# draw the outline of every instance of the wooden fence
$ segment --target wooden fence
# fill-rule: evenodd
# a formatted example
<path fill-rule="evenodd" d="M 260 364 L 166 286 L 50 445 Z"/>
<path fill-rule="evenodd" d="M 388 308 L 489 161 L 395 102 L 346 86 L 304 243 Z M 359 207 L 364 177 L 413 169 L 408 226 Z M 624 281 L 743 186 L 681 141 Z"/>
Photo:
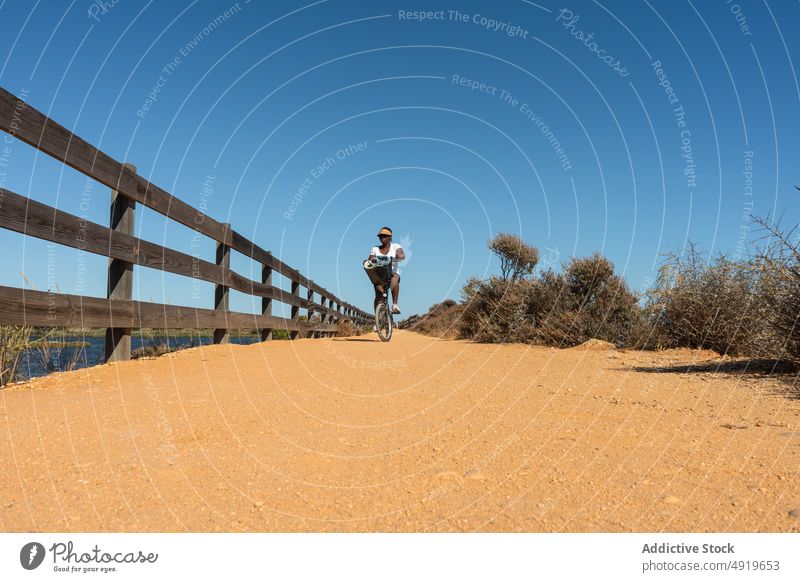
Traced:
<path fill-rule="evenodd" d="M 359 327 L 371 322 L 370 315 L 335 296 L 232 229 L 230 225 L 215 220 L 138 175 L 134 166 L 118 162 L 0 87 L 0 129 L 110 188 L 110 223 L 108 227 L 96 224 L 7 190 L 0 189 L 0 227 L 109 258 L 107 298 L 97 298 L 0 286 L 0 324 L 87 328 L 106 328 L 106 357 L 108 361 L 130 359 L 131 330 L 135 328 L 214 328 L 214 343 L 227 343 L 229 329 L 260 329 L 262 340 L 271 339 L 273 329 L 287 329 L 293 340 L 301 332 L 317 338 L 334 334 L 340 321 L 347 319 Z M 136 301 L 132 300 L 133 271 L 135 264 L 215 283 L 213 310 Z M 134 217 L 137 202 L 216 241 L 217 249 L 214 263 L 134 237 Z M 262 314 L 229 312 L 229 289 L 262 297 Z M 253 281 L 229 269 L 231 250 L 241 253 L 262 265 L 261 281 Z M 291 305 L 291 318 L 285 318 L 272 315 L 272 301 Z M 291 280 L 291 291 L 286 291 L 271 284 L 273 271 Z M 299 320 L 300 308 L 307 311 L 307 321 Z M 301 287 L 306 288 L 306 297 L 301 296 Z"/>

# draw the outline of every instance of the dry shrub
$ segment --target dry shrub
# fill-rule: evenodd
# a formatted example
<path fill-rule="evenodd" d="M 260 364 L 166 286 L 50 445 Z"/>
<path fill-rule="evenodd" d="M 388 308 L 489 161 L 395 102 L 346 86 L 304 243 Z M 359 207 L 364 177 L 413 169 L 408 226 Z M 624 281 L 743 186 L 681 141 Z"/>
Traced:
<path fill-rule="evenodd" d="M 684 256 L 670 253 L 661 268 L 654 287 L 647 292 L 646 317 L 652 322 L 653 332 L 644 347 L 670 348 L 674 347 L 703 348 L 733 356 L 768 356 L 775 352 L 775 333 L 769 322 L 769 295 L 774 292 L 774 282 L 764 276 L 763 263 L 757 260 L 732 260 L 721 254 L 707 262 L 692 244 Z"/>
<path fill-rule="evenodd" d="M 787 359 L 800 364 L 800 298 L 800 268 L 796 265 L 782 270 L 770 272 L 772 282 L 771 293 L 765 296 L 766 303 L 769 307 L 769 312 L 767 320 L 773 332 L 769 345 L 771 349 L 768 354 L 776 359 Z"/>
<path fill-rule="evenodd" d="M 586 258 L 574 258 L 563 266 L 563 274 L 549 270 L 534 278 L 509 279 L 494 277 L 484 281 L 476 279 L 470 280 L 462 291 L 465 307 L 461 330 L 464 336 L 483 342 L 521 342 L 564 347 L 577 345 L 591 339 L 599 339 L 619 345 L 626 345 L 640 314 L 637 299 L 620 277 L 614 274 L 613 264 L 598 253 Z"/>
<path fill-rule="evenodd" d="M 348 337 L 361 335 L 361 330 L 354 325 L 350 319 L 345 318 L 338 321 L 337 328 L 336 337 Z"/>
<path fill-rule="evenodd" d="M 764 318 L 770 327 L 771 332 L 768 343 L 769 355 L 776 359 L 786 359 L 800 364 L 800 247 L 798 243 L 798 225 L 788 232 L 783 232 L 778 224 L 774 224 L 766 219 L 756 218 L 755 222 L 761 225 L 766 233 L 767 243 L 757 255 L 755 263 L 760 276 L 758 293 L 763 300 L 765 314 Z"/>
<path fill-rule="evenodd" d="M 509 233 L 499 233 L 488 242 L 488 248 L 499 257 L 501 265 L 502 278 L 514 280 L 532 274 L 539 260 L 539 252 L 537 248 L 526 243 L 517 235 Z"/>
<path fill-rule="evenodd" d="M 462 290 L 463 301 L 465 305 L 460 328 L 461 335 L 479 342 L 495 343 L 514 342 L 529 342 L 533 332 L 533 320 L 529 315 L 530 296 L 533 291 L 534 283 L 528 279 L 508 279 L 501 277 L 492 277 L 487 280 L 471 279 Z"/>
<path fill-rule="evenodd" d="M 613 264 L 600 254 L 596 253 L 588 257 L 571 259 L 563 268 L 563 275 L 552 274 L 540 279 L 543 289 L 540 304 L 550 307 L 550 313 L 540 314 L 538 343 L 561 346 L 575 346 L 592 339 L 599 339 L 620 346 L 626 346 L 630 343 L 632 331 L 639 317 L 638 299 L 622 278 L 615 274 Z"/>
<path fill-rule="evenodd" d="M 500 257 L 502 276 L 485 279 L 471 278 L 462 290 L 463 304 L 459 306 L 458 317 L 438 306 L 413 324 L 419 326 L 428 319 L 428 332 L 438 335 L 458 321 L 458 335 L 483 342 L 521 342 L 563 347 L 574 346 L 592 339 L 604 340 L 618 346 L 648 349 L 677 348 L 710 349 L 722 354 L 775 360 L 786 359 L 800 365 L 800 234 L 797 227 L 787 233 L 771 223 L 755 218 L 766 229 L 768 242 L 757 254 L 736 261 L 720 254 L 708 261 L 690 243 L 687 253 L 667 255 L 654 286 L 646 293 L 644 308 L 622 278 L 615 274 L 613 264 L 599 253 L 583 258 L 574 258 L 563 265 L 560 274 L 550 270 L 532 276 L 539 252 L 514 235 L 502 234 L 491 240 L 488 247 Z"/>

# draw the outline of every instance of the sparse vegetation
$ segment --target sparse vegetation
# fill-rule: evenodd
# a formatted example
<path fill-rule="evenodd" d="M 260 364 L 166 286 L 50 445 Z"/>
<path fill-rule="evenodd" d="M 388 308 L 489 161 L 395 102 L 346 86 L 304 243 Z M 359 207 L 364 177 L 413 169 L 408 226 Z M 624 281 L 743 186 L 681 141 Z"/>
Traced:
<path fill-rule="evenodd" d="M 290 340 L 290 334 L 289 330 L 283 329 L 272 329 L 272 340 Z"/>
<path fill-rule="evenodd" d="M 33 328 L 29 326 L 0 326 L 0 388 L 17 380 L 19 371 L 19 367 L 21 359 L 25 351 L 31 348 L 31 339 L 33 332 Z"/>
<path fill-rule="evenodd" d="M 534 274 L 539 252 L 514 235 L 501 234 L 491 240 L 488 247 L 500 258 L 501 274 L 484 279 L 471 278 L 462 290 L 462 303 L 450 302 L 434 305 L 425 315 L 409 318 L 402 326 L 427 334 L 492 343 L 516 342 L 563 347 L 574 346 L 595 338 L 622 347 L 646 349 L 685 348 L 705 348 L 727 355 L 773 360 L 788 360 L 800 365 L 800 245 L 795 230 L 786 233 L 765 220 L 755 220 L 765 228 L 767 241 L 763 248 L 744 258 L 732 259 L 722 254 L 708 258 L 690 244 L 684 254 L 666 254 L 654 285 L 642 296 L 633 293 L 608 259 L 597 253 L 585 258 L 573 258 L 561 265 L 560 273 L 550 269 Z"/>
<path fill-rule="evenodd" d="M 535 283 L 527 279 L 510 279 L 502 277 L 491 277 L 486 280 L 470 279 L 462 291 L 464 307 L 460 328 L 461 336 L 486 343 L 527 342 L 534 331 L 535 320 L 528 312 Z"/>
<path fill-rule="evenodd" d="M 754 219 L 764 228 L 766 235 L 760 248 L 747 258 L 731 259 L 721 254 L 708 260 L 691 245 L 684 256 L 669 255 L 662 266 L 655 286 L 648 292 L 642 318 L 650 325 L 650 335 L 637 345 L 641 347 L 702 347 L 728 355 L 800 363 L 800 330 L 797 325 L 800 314 L 800 253 L 793 230 L 787 233 L 764 219 Z"/>
<path fill-rule="evenodd" d="M 758 254 L 758 262 L 761 273 L 759 290 L 764 296 L 764 302 L 767 308 L 765 318 L 772 330 L 770 345 L 773 357 L 789 359 L 796 364 L 800 363 L 800 249 L 797 226 L 787 233 L 782 231 L 779 227 L 763 219 L 756 219 L 766 232 L 769 241 L 764 249 Z"/>
<path fill-rule="evenodd" d="M 357 336 L 362 334 L 362 330 L 353 324 L 351 320 L 346 318 L 342 318 L 337 325 L 336 337 L 342 337 Z"/>
<path fill-rule="evenodd" d="M 51 328 L 46 330 L 41 330 L 36 340 L 32 342 L 30 347 L 35 350 L 44 370 L 49 373 L 75 370 L 82 358 L 85 360 L 87 356 L 85 351 L 86 343 L 82 341 L 75 341 L 69 331 L 64 328 Z"/>
<path fill-rule="evenodd" d="M 637 297 L 629 290 L 625 282 L 613 272 L 613 264 L 598 254 L 585 258 L 575 258 L 562 266 L 563 272 L 558 273 L 548 270 L 536 277 L 516 278 L 493 277 L 486 280 L 471 279 L 462 291 L 465 307 L 461 330 L 464 337 L 486 342 L 518 342 L 565 347 L 579 344 L 590 339 L 600 339 L 619 345 L 628 343 L 630 334 L 638 315 Z"/>
<path fill-rule="evenodd" d="M 500 260 L 502 278 L 516 280 L 532 273 L 539 261 L 539 252 L 537 248 L 526 243 L 517 235 L 509 233 L 499 233 L 488 242 L 488 247 Z"/>
<path fill-rule="evenodd" d="M 771 296 L 776 290 L 776 282 L 764 268 L 765 264 L 757 258 L 746 260 L 733 260 L 721 254 L 707 261 L 691 244 L 683 255 L 670 254 L 662 265 L 656 283 L 647 293 L 643 316 L 644 320 L 650 323 L 650 334 L 637 342 L 639 347 L 664 348 L 680 347 L 712 349 L 720 354 L 761 357 L 777 356 L 779 346 L 777 330 L 771 323 Z"/>

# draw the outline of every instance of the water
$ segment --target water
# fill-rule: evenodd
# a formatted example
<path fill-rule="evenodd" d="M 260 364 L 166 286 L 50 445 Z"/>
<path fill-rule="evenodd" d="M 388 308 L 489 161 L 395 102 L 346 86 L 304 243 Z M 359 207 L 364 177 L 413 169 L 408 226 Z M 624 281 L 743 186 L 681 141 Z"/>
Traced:
<path fill-rule="evenodd" d="M 50 348 L 50 355 L 52 362 L 52 369 L 48 369 L 43 362 L 41 353 L 36 349 L 26 350 L 21 357 L 18 372 L 18 380 L 25 380 L 46 375 L 52 372 L 64 371 L 68 369 L 70 362 L 77 358 L 75 366 L 71 369 L 80 369 L 103 363 L 105 337 L 66 336 L 63 341 L 87 344 L 79 347 L 65 347 L 60 350 Z M 169 338 L 159 338 L 154 342 L 146 338 L 132 336 L 132 350 L 168 342 L 171 349 L 176 349 L 211 344 L 213 340 L 209 337 L 170 336 Z M 260 341 L 258 337 L 230 335 L 230 343 L 241 344 L 250 344 Z"/>

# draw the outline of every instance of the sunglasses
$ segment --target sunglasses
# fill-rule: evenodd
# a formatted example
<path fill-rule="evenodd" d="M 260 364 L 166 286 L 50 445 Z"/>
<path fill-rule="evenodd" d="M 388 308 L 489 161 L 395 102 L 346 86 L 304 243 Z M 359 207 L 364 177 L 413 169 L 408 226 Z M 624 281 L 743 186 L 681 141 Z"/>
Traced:
<path fill-rule="evenodd" d="M 386 238 L 391 238 L 391 235 L 383 234 L 377 236 L 381 239 Z"/>

